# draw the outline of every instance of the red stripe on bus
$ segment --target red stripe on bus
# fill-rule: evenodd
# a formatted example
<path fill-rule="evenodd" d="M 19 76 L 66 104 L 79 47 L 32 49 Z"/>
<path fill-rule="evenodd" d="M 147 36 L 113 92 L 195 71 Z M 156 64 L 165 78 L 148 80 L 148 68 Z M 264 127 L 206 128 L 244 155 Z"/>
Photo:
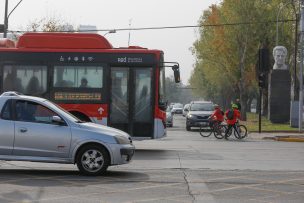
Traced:
<path fill-rule="evenodd" d="M 162 120 L 163 121 L 165 121 L 166 117 L 166 112 L 161 110 L 156 106 L 155 109 L 155 118 L 158 118 Z"/>

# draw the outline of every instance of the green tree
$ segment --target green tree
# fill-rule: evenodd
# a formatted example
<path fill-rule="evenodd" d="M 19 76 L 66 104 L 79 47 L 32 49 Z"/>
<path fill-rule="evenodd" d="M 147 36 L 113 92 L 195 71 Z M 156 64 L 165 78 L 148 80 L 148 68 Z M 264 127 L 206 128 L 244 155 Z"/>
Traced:
<path fill-rule="evenodd" d="M 258 49 L 262 46 L 268 46 L 271 53 L 275 43 L 276 29 L 276 25 L 275 21 L 279 6 L 279 0 L 261 0 L 257 1 L 247 0 L 225 0 L 219 5 L 214 5 L 204 12 L 199 22 L 201 26 L 200 31 L 200 38 L 193 44 L 193 52 L 197 59 L 197 63 L 190 79 L 191 86 L 198 89 L 196 93 L 214 101 L 221 101 L 220 104 L 227 105 L 235 98 L 240 98 L 242 106 L 242 118 L 246 121 L 246 110 L 249 110 L 251 101 L 256 97 L 258 91 L 256 76 L 257 71 Z M 280 44 L 286 46 L 289 50 L 294 50 L 294 32 L 289 30 L 294 30 L 295 22 L 285 22 L 281 27 L 281 32 Z M 293 9 L 297 1 L 294 1 L 295 4 L 290 3 L 290 7 L 287 7 L 282 18 L 287 19 L 292 18 Z M 294 59 L 294 53 L 291 51 L 289 57 Z M 224 26 L 205 26 L 208 25 L 222 25 Z"/>
<path fill-rule="evenodd" d="M 193 52 L 196 55 L 197 61 L 196 65 L 189 82 L 190 82 L 191 86 L 195 88 L 195 93 L 201 96 L 207 100 L 211 100 L 223 106 L 229 106 L 227 100 L 231 100 L 231 96 L 235 90 L 233 85 L 237 80 L 233 72 L 229 67 L 229 62 L 230 56 L 226 53 L 230 53 L 229 47 L 225 46 L 224 27 L 216 27 L 202 26 L 200 30 L 201 36 L 199 40 L 194 43 Z M 217 6 L 213 5 L 209 10 L 205 11 L 203 15 L 200 20 L 200 25 L 209 24 L 220 24 L 220 11 Z"/>

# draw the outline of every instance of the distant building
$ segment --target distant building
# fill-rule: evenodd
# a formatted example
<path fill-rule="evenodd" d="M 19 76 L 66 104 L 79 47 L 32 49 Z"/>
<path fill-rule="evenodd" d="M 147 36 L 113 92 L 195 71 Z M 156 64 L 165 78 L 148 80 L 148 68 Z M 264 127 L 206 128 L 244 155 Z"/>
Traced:
<path fill-rule="evenodd" d="M 97 33 L 97 27 L 94 25 L 79 25 L 78 30 L 80 32 L 93 33 Z"/>

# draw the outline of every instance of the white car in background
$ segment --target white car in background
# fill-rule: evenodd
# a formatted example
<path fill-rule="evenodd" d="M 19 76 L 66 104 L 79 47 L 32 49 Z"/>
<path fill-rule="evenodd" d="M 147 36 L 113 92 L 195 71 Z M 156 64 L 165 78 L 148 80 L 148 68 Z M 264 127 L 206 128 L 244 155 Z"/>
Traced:
<path fill-rule="evenodd" d="M 175 103 L 170 103 L 169 107 L 170 109 L 171 111 Z"/>
<path fill-rule="evenodd" d="M 171 127 L 173 127 L 173 114 L 171 112 L 170 107 L 167 107 L 166 112 L 166 126 Z"/>
<path fill-rule="evenodd" d="M 172 110 L 171 108 L 171 113 L 174 114 L 182 114 L 183 112 L 183 104 L 179 103 L 175 103 L 177 104 L 174 104 Z"/>

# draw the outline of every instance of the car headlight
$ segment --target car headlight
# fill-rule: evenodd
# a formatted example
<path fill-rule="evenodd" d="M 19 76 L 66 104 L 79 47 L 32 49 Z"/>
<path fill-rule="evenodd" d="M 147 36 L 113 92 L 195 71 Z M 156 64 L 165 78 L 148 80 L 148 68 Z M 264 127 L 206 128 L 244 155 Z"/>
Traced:
<path fill-rule="evenodd" d="M 118 145 L 119 144 L 131 144 L 132 143 L 132 139 L 129 137 L 121 136 L 117 135 L 114 137 Z"/>
<path fill-rule="evenodd" d="M 187 114 L 188 118 L 196 118 L 196 116 L 194 115 L 188 114 L 188 116 Z"/>

